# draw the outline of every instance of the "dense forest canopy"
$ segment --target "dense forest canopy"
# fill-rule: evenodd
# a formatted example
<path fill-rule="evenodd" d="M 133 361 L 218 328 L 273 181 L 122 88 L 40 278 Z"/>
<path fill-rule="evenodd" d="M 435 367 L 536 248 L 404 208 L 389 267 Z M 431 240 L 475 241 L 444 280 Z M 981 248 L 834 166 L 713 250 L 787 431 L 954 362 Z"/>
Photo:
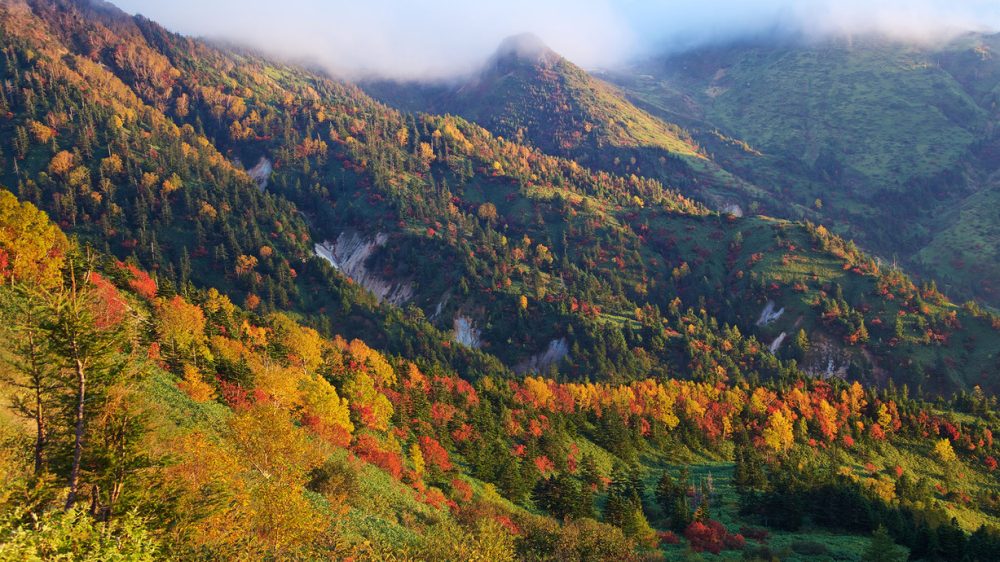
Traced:
<path fill-rule="evenodd" d="M 575 115 L 551 114 L 529 123 L 552 134 L 556 145 L 496 128 L 491 116 L 409 112 L 378 103 L 358 87 L 253 51 L 187 38 L 103 4 L 70 0 L 4 0 L 0 7 L 0 405 L 0 559 L 651 560 L 701 554 L 753 559 L 835 556 L 846 559 L 991 560 L 1000 547 L 996 431 L 1000 316 L 973 301 L 957 306 L 930 282 L 918 282 L 818 223 L 718 212 L 711 196 L 730 185 L 693 136 L 630 104 L 624 94 L 545 50 L 541 86 L 519 60 L 499 96 L 530 112 L 582 106 L 593 120 L 590 136 L 574 136 Z M 633 162 L 626 155 L 652 138 L 659 150 Z M 594 147 L 620 147 L 615 160 L 587 158 Z M 496 115 L 505 126 L 524 116 Z"/>

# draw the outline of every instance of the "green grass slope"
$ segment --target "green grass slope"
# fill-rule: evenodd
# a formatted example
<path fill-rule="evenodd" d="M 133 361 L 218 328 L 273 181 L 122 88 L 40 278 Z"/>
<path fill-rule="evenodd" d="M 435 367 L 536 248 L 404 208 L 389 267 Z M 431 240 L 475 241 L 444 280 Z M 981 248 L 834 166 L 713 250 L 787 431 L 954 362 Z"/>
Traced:
<path fill-rule="evenodd" d="M 999 302 L 993 282 L 996 220 L 968 210 L 995 202 L 993 175 L 997 169 L 997 109 L 998 65 L 996 37 L 969 34 L 944 45 L 910 45 L 873 37 L 831 40 L 810 44 L 774 41 L 705 48 L 635 66 L 630 71 L 608 75 L 640 106 L 686 127 L 710 156 L 735 175 L 766 189 L 765 198 L 746 193 L 741 202 L 774 216 L 817 220 L 887 258 L 898 257 L 925 276 L 948 284 L 950 293 L 963 298 L 975 296 L 995 306 Z M 961 254 L 969 269 L 953 267 L 954 254 Z"/>

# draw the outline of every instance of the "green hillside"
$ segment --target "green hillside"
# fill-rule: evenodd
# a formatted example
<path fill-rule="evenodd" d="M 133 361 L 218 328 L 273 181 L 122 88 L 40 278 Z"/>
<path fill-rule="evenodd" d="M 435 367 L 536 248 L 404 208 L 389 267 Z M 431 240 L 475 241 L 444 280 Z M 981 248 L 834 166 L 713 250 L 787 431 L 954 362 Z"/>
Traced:
<path fill-rule="evenodd" d="M 757 197 L 757 188 L 722 172 L 716 161 L 750 162 L 771 157 L 723 131 L 686 133 L 630 106 L 621 95 L 529 41 L 502 49 L 489 90 L 521 102 L 503 110 L 552 135 L 498 134 L 462 116 L 400 111 L 376 101 L 358 87 L 251 50 L 188 38 L 91 0 L 0 0 L 0 547 L 0 560 L 366 560 L 409 561 L 873 560 L 992 561 L 1000 547 L 1000 485 L 997 480 L 1000 316 L 971 302 L 962 306 L 816 222 L 717 212 L 694 197 Z M 946 255 L 950 237 L 991 242 L 974 227 L 992 224 L 981 188 L 927 254 Z M 996 91 L 986 68 L 954 75 L 978 105 Z M 988 162 L 989 142 L 968 147 Z M 946 64 L 969 69 L 963 50 Z M 722 157 L 708 159 L 707 146 L 726 147 Z"/>
<path fill-rule="evenodd" d="M 222 50 L 168 33 L 151 22 L 91 8 L 84 20 L 71 17 L 75 3 L 42 3 L 33 11 L 10 11 L 6 27 L 14 55 L 5 66 L 6 75 L 26 88 L 37 72 L 55 72 L 58 80 L 39 83 L 32 98 L 15 98 L 6 131 L 22 147 L 8 180 L 22 196 L 50 210 L 64 227 L 156 270 L 163 284 L 216 286 L 260 311 L 294 310 L 325 331 L 363 338 L 382 349 L 453 368 L 471 378 L 513 370 L 626 380 L 667 372 L 708 379 L 776 376 L 790 367 L 767 352 L 781 330 L 756 322 L 767 301 L 796 285 L 776 267 L 794 244 L 804 271 L 811 273 L 813 307 L 798 306 L 807 338 L 832 342 L 825 348 L 841 376 L 882 383 L 889 379 L 934 393 L 998 385 L 994 318 L 974 308 L 957 309 L 932 289 L 918 291 L 905 277 L 851 249 L 831 255 L 828 247 L 844 245 L 833 237 L 811 243 L 806 226 L 778 222 L 779 237 L 748 235 L 762 219 L 737 219 L 715 214 L 650 178 L 614 176 L 495 136 L 462 118 L 403 114 L 378 104 L 353 87 L 246 52 Z M 731 328 L 749 341 L 740 360 L 717 351 L 704 358 L 693 342 Z M 237 162 L 273 162 L 266 189 L 254 184 Z M 309 252 L 319 242 L 335 249 L 351 280 Z M 677 328 L 688 307 L 704 311 L 702 334 Z M 897 338 L 891 313 L 901 304 L 916 324 Z M 97 86 L 119 93 L 107 99 L 87 97 L 84 92 Z M 729 243 L 751 260 L 723 261 Z M 90 117 L 70 121 L 58 117 L 70 108 Z M 93 157 L 94 146 L 111 146 L 112 157 Z M 821 269 L 859 270 L 859 274 L 833 277 Z M 731 282 L 743 262 L 756 269 Z M 864 324 L 870 338 L 850 338 Z M 382 303 L 364 288 L 394 298 Z M 786 362 L 794 354 L 776 345 Z"/>
<path fill-rule="evenodd" d="M 997 274 L 995 218 L 985 218 L 970 209 L 995 205 L 997 90 L 996 36 L 968 35 L 940 47 L 915 46 L 874 38 L 830 40 L 811 45 L 751 43 L 701 49 L 639 65 L 627 72 L 610 76 L 642 106 L 662 117 L 685 125 L 714 159 L 731 172 L 769 191 L 765 198 L 745 197 L 743 203 L 777 216 L 817 220 L 885 257 L 895 256 L 961 298 L 975 296 L 995 306 L 997 297 L 993 282 Z M 969 265 L 956 267 L 956 260 Z"/>

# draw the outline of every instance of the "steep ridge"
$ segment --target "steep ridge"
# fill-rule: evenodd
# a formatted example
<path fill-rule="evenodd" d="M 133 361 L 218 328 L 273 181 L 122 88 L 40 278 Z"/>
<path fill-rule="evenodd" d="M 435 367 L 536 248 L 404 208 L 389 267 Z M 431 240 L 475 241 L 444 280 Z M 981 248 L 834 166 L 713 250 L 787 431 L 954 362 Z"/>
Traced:
<path fill-rule="evenodd" d="M 994 306 L 998 304 L 996 247 L 999 243 L 997 221 L 973 210 L 996 204 L 997 141 L 997 78 L 1000 68 L 998 37 L 971 33 L 942 45 L 912 44 L 866 36 L 809 43 L 763 41 L 711 47 L 656 59 L 607 76 L 642 107 L 663 118 L 683 124 L 714 159 L 731 172 L 765 188 L 764 197 L 749 196 L 741 201 L 771 215 L 819 221 L 881 255 L 897 257 L 959 298 L 975 297 Z"/>
<path fill-rule="evenodd" d="M 744 199 L 744 191 L 755 191 L 753 186 L 726 172 L 708 158 L 687 131 L 672 123 L 656 118 L 629 102 L 618 89 L 593 76 L 547 47 L 537 35 L 525 34 L 506 38 L 477 74 L 462 80 L 437 84 L 416 82 L 370 81 L 361 83 L 366 92 L 389 104 L 406 110 L 459 115 L 483 126 L 494 134 L 536 146 L 547 153 L 571 158 L 584 165 L 622 175 L 639 174 L 658 179 L 721 210 Z"/>
<path fill-rule="evenodd" d="M 816 224 L 715 213 L 651 179 L 599 171 L 496 136 L 460 117 L 401 114 L 336 81 L 253 53 L 188 39 L 90 0 L 0 1 L 0 177 L 16 194 L 0 188 L 0 559 L 173 560 L 660 560 L 718 553 L 727 558 L 825 557 L 988 561 L 1000 550 L 1000 502 L 997 381 L 1000 318 L 970 303 L 962 307 Z M 271 163 L 262 167 L 251 175 L 240 162 Z"/>
<path fill-rule="evenodd" d="M 930 287 L 916 288 L 904 275 L 873 260 L 821 228 L 755 217 L 742 219 L 715 214 L 652 179 L 596 171 L 491 134 L 461 118 L 402 114 L 371 100 L 357 89 L 249 52 L 226 49 L 170 34 L 152 23 L 73 2 L 16 3 L 4 16 L 11 46 L 48 42 L 53 56 L 9 59 L 4 74 L 22 86 L 40 67 L 64 73 L 65 60 L 94 72 L 91 83 L 114 84 L 131 102 L 116 111 L 77 101 L 101 117 L 92 121 L 98 142 L 88 139 L 87 121 L 60 121 L 58 108 L 66 104 L 58 92 L 14 100 L 4 134 L 27 137 L 25 154 L 16 158 L 24 196 L 52 210 L 65 227 L 86 234 L 101 226 L 114 252 L 161 268 L 164 281 L 181 287 L 187 281 L 217 284 L 264 311 L 287 306 L 307 315 L 318 327 L 360 337 L 393 353 L 419 354 L 473 378 L 524 365 L 564 338 L 568 351 L 554 368 L 567 376 L 624 380 L 672 372 L 712 380 L 781 376 L 808 352 L 777 345 L 780 361 L 767 351 L 781 332 L 806 331 L 806 339 L 834 341 L 851 378 L 910 384 L 927 392 L 945 392 L 978 384 L 995 389 L 997 322 L 982 310 L 955 307 Z M 317 243 L 336 240 L 345 232 L 355 232 L 360 240 L 386 240 L 360 263 L 375 278 L 409 286 L 405 310 L 383 303 L 312 254 Z M 82 146 L 109 143 L 119 119 L 127 129 L 147 123 L 136 115 L 190 135 L 167 150 L 153 148 L 162 132 L 138 128 L 112 148 L 122 161 L 122 186 L 101 196 L 99 179 L 117 171 L 118 164 L 71 153 L 69 171 L 52 142 L 51 131 Z M 265 193 L 230 161 L 258 162 L 263 155 L 274 163 Z M 207 160 L 232 169 L 241 187 L 223 188 L 185 170 L 201 172 Z M 285 220 L 253 215 L 257 208 L 229 198 L 242 193 L 286 206 Z M 479 331 L 480 349 L 454 344 L 454 320 L 462 315 Z M 769 326 L 754 325 L 767 299 L 790 312 Z M 93 192 L 75 210 L 68 204 L 88 185 Z M 94 203 L 136 209 L 122 217 Z M 205 147 L 207 156 L 197 160 L 185 145 Z M 722 351 L 706 342 L 729 342 Z"/>

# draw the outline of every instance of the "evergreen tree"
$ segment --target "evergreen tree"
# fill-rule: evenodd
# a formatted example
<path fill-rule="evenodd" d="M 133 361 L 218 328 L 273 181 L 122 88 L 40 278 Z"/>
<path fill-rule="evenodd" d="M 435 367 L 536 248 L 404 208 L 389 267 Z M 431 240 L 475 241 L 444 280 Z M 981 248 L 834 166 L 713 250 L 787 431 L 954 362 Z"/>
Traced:
<path fill-rule="evenodd" d="M 885 527 L 879 526 L 873 534 L 868 547 L 864 553 L 862 559 L 866 562 L 905 562 L 908 557 L 906 549 L 895 544 Z"/>
<path fill-rule="evenodd" d="M 75 273 L 71 270 L 68 285 L 54 295 L 51 301 L 44 326 L 51 346 L 68 376 L 63 382 L 66 387 L 66 410 L 70 413 L 72 437 L 71 452 L 67 470 L 68 492 L 66 503 L 67 509 L 73 506 L 78 499 L 84 451 L 87 443 L 88 420 L 104 398 L 104 393 L 125 367 L 116 356 L 116 351 L 123 342 L 121 333 L 115 325 L 105 329 L 99 328 L 94 315 L 94 295 L 89 285 L 89 271 L 79 282 Z"/>
<path fill-rule="evenodd" d="M 596 461 L 592 455 L 588 453 L 583 456 L 580 469 L 580 477 L 582 481 L 588 489 L 595 490 L 600 488 L 602 482 L 602 478 L 598 467 Z"/>

